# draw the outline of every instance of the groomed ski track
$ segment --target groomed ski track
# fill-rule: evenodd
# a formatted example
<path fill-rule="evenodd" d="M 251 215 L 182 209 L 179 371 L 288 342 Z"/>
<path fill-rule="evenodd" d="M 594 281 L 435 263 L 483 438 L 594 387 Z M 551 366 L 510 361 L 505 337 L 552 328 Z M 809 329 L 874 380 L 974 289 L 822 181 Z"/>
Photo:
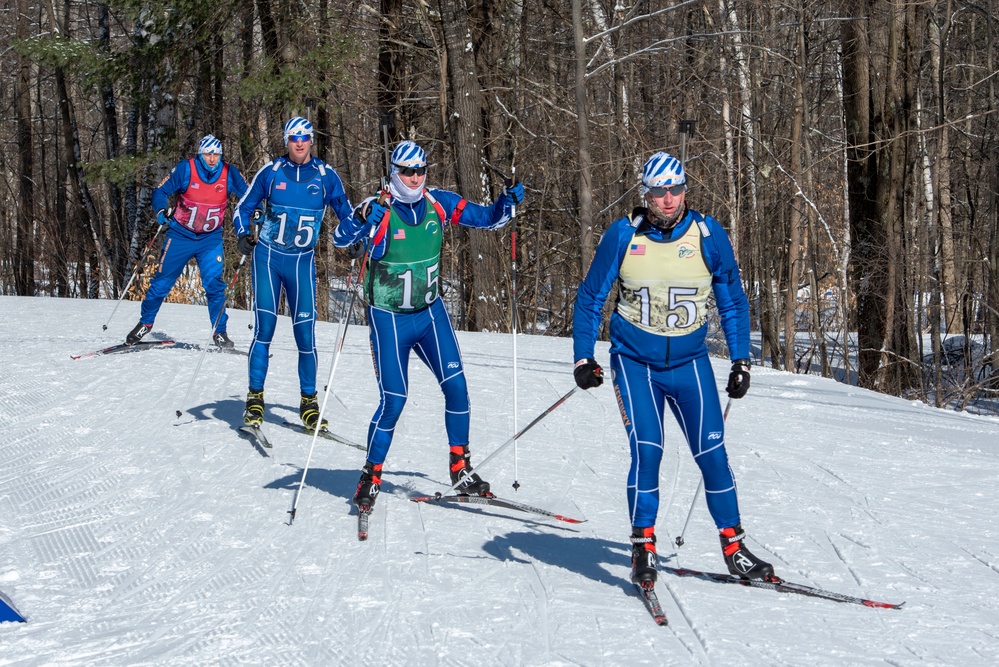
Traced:
<path fill-rule="evenodd" d="M 124 301 L 107 333 L 100 331 L 113 302 L 0 296 L 0 584 L 29 622 L 0 624 L 0 665 L 242 665 L 246 664 L 513 665 L 983 665 L 999 663 L 999 553 L 994 491 L 999 473 L 999 421 L 933 409 L 822 380 L 754 368 L 752 390 L 731 410 L 726 437 L 751 547 L 788 579 L 860 597 L 907 601 L 903 610 L 881 610 L 662 575 L 656 589 L 670 625 L 656 626 L 630 582 L 624 483 L 629 457 L 612 391 L 607 387 L 575 396 L 524 437 L 518 447 L 519 491 L 513 491 L 513 447 L 482 472 L 498 494 L 588 521 L 578 526 L 491 507 L 451 510 L 408 501 L 448 488 L 442 399 L 430 372 L 412 358 L 409 402 L 400 420 L 366 542 L 356 541 L 357 516 L 349 504 L 365 454 L 319 438 L 292 527 L 286 521 L 312 438 L 290 428 L 270 427 L 267 455 L 237 433 L 246 389 L 246 359 L 236 355 L 209 355 L 187 405 L 179 405 L 197 362 L 197 352 L 170 348 L 73 362 L 68 355 L 113 344 L 134 324 L 139 304 Z M 459 333 L 471 395 L 473 464 L 513 434 L 509 335 Z M 350 327 L 327 407 L 331 430 L 362 443 L 377 400 L 365 326 Z M 723 567 L 713 526 L 700 498 L 682 549 L 672 546 L 697 483 L 690 454 L 681 446 L 673 506 L 658 521 L 660 558 L 669 565 L 717 571 Z M 570 340 L 522 335 L 519 347 L 520 427 L 572 386 Z M 265 392 L 267 422 L 297 419 L 299 392 L 290 322 L 280 317 Z M 154 331 L 178 340 L 207 343 L 209 325 L 204 306 L 163 305 Z M 679 432 L 670 420 L 660 495 L 665 511 L 676 464 Z M 328 372 L 337 324 L 318 324 L 320 390 Z M 251 340 L 251 314 L 230 310 L 229 335 L 244 350 Z"/>

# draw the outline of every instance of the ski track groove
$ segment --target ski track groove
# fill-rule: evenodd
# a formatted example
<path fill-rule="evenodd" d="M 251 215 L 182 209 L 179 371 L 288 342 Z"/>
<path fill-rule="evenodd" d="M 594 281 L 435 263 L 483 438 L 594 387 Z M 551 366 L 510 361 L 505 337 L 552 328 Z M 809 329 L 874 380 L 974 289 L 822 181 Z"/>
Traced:
<path fill-rule="evenodd" d="M 839 547 L 833 540 L 828 531 L 823 531 L 826 539 L 833 550 L 837 558 L 840 560 L 847 571 L 853 579 L 859 590 L 864 586 L 861 579 L 849 562 L 844 554 Z"/>
<path fill-rule="evenodd" d="M 535 616 L 539 617 L 537 625 L 541 626 L 544 642 L 544 654 L 546 657 L 551 655 L 552 651 L 552 631 L 549 618 L 550 617 L 551 597 L 537 564 L 533 558 L 530 562 L 533 578 L 530 587 L 537 601 L 534 606 L 536 611 Z M 535 583 L 540 589 L 540 596 L 537 589 Z"/>
<path fill-rule="evenodd" d="M 673 602 L 673 607 L 677 613 L 666 612 L 668 622 L 667 626 L 680 644 L 688 653 L 691 659 L 702 665 L 710 665 L 710 660 L 707 651 L 707 646 L 699 630 L 695 626 L 688 613 L 673 587 L 680 585 L 676 582 L 671 582 L 666 579 L 660 579 Z M 674 621 L 677 618 L 681 620 L 695 641 L 692 643 L 689 639 L 685 639 L 675 626 Z M 644 604 L 636 589 L 632 594 L 640 605 Z M 643 611 L 647 621 L 652 624 L 652 620 L 647 611 Z"/>

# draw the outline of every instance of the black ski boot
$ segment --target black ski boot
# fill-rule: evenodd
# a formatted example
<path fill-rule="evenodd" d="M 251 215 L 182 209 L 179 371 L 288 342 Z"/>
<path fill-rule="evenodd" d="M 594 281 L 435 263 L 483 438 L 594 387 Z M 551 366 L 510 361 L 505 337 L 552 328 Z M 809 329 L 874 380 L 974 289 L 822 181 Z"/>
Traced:
<path fill-rule="evenodd" d="M 261 426 L 263 422 L 264 411 L 263 390 L 257 391 L 249 390 L 247 396 L 244 414 L 244 424 L 247 426 Z"/>
<path fill-rule="evenodd" d="M 366 461 L 355 493 L 352 502 L 360 508 L 365 508 L 370 509 L 375 503 L 378 494 L 380 490 L 381 481 L 381 473 L 383 464 L 374 464 L 369 461 Z"/>
<path fill-rule="evenodd" d="M 772 565 L 761 560 L 751 553 L 746 547 L 743 542 L 746 536 L 740 524 L 733 527 L 725 528 L 720 531 L 720 538 L 725 562 L 731 574 L 746 579 L 756 579 L 771 580 L 775 574 Z"/>
<path fill-rule="evenodd" d="M 464 476 L 464 482 L 455 489 L 458 494 L 467 495 L 490 496 L 490 484 L 482 480 L 478 474 L 473 472 L 470 462 L 470 454 L 467 445 L 450 446 L 450 478 L 453 486 Z M 466 471 L 471 474 L 465 475 Z"/>
<path fill-rule="evenodd" d="M 130 331 L 126 338 L 125 343 L 127 345 L 133 345 L 137 343 L 152 330 L 152 324 L 144 324 L 140 322 Z"/>
<path fill-rule="evenodd" d="M 631 542 L 633 547 L 631 581 L 645 588 L 653 588 L 657 580 L 657 569 L 658 561 L 656 547 L 656 537 L 654 533 L 655 527 L 633 527 Z"/>
<path fill-rule="evenodd" d="M 305 427 L 310 430 L 315 430 L 317 424 L 319 419 L 319 407 L 317 399 L 317 392 L 310 395 L 301 394 L 300 411 L 300 416 Z M 321 423 L 321 428 L 328 428 L 328 421 L 324 418 Z"/>
<path fill-rule="evenodd" d="M 226 332 L 218 332 L 213 335 L 213 342 L 221 349 L 234 349 L 234 342 L 228 337 Z"/>

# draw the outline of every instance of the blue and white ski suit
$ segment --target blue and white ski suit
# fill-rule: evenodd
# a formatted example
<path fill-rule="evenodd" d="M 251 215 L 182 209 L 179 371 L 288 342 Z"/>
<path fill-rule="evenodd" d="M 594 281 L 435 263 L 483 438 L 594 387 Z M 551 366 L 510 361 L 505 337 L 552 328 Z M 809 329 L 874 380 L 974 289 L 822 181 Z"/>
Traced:
<path fill-rule="evenodd" d="M 446 224 L 455 224 L 480 229 L 497 229 L 508 223 L 512 209 L 504 195 L 491 206 L 476 205 L 449 191 L 431 188 L 418 200 L 410 204 L 394 200 L 380 234 L 376 233 L 369 255 L 371 263 L 368 274 L 370 348 L 380 394 L 380 403 L 370 423 L 367 437 L 368 451 L 367 459 L 375 464 L 384 463 L 391 445 L 395 427 L 408 398 L 408 362 L 412 350 L 434 374 L 445 398 L 445 424 L 449 446 L 467 445 L 469 441 L 470 403 L 458 342 L 451 322 L 439 294 L 440 251 L 426 262 L 426 278 L 415 277 L 419 292 L 414 299 L 404 298 L 407 308 L 399 308 L 397 303 L 382 303 L 383 296 L 371 285 L 385 275 L 379 265 L 393 245 L 415 240 L 421 235 L 441 235 Z M 369 228 L 359 214 L 350 219 L 342 221 L 335 232 L 334 241 L 337 246 L 345 247 L 364 239 Z"/>
<path fill-rule="evenodd" d="M 267 163 L 256 173 L 246 194 L 240 201 L 234 220 L 238 237 L 251 233 L 250 226 L 255 209 L 263 208 L 258 241 L 252 253 L 252 276 L 255 320 L 254 337 L 249 352 L 249 390 L 262 392 L 268 370 L 269 348 L 275 332 L 282 288 L 284 289 L 293 324 L 293 331 L 299 355 L 298 370 L 301 393 L 310 395 L 316 393 L 316 372 L 318 357 L 315 344 L 316 278 L 314 247 L 318 241 L 326 207 L 331 207 L 340 221 L 351 218 L 351 207 L 338 174 L 333 168 L 315 157 L 300 165 L 283 156 Z"/>
<path fill-rule="evenodd" d="M 241 198 L 247 190 L 247 184 L 238 169 L 233 165 L 220 160 L 214 173 L 210 173 L 198 157 L 179 162 L 164 181 L 152 193 L 152 209 L 156 211 L 167 210 L 169 197 L 176 194 L 195 197 L 199 195 L 191 189 L 212 188 L 215 193 L 216 206 L 199 210 L 185 210 L 184 223 L 176 219 L 170 223 L 164 237 L 159 266 L 142 303 L 139 322 L 152 325 L 164 300 L 170 292 L 184 268 L 193 257 L 197 259 L 202 285 L 205 290 L 209 316 L 213 325 L 218 322 L 213 333 L 226 332 L 228 315 L 224 313 L 226 283 L 223 278 L 224 263 L 222 226 L 225 213 L 225 202 L 231 194 Z M 196 171 L 193 179 L 191 168 L 193 163 Z"/>
<path fill-rule="evenodd" d="M 664 449 L 665 403 L 679 424 L 703 476 L 708 509 L 718 529 L 734 526 L 740 522 L 736 488 L 724 445 L 724 420 L 706 343 L 708 296 L 713 294 L 732 360 L 749 357 L 749 310 L 734 254 L 726 232 L 715 219 L 688 209 L 679 223 L 668 233 L 650 224 L 642 207 L 631 216 L 614 221 L 603 236 L 576 299 L 573 323 L 574 360 L 593 358 L 603 304 L 616 282 L 621 290 L 610 322 L 611 364 L 614 391 L 629 440 L 631 462 L 627 484 L 627 500 L 632 526 L 640 528 L 655 526 L 659 502 L 659 471 Z"/>

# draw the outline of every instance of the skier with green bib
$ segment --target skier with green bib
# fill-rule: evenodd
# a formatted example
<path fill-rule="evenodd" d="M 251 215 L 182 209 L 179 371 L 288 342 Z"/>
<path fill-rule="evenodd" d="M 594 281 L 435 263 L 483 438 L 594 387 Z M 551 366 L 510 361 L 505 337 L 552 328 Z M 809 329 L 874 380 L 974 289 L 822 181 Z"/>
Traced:
<path fill-rule="evenodd" d="M 381 485 L 381 473 L 397 423 L 407 399 L 409 382 L 408 365 L 411 350 L 432 370 L 445 397 L 445 423 L 450 451 L 450 478 L 454 485 L 469 471 L 458 493 L 489 496 L 489 484 L 470 471 L 469 438 L 470 405 L 457 338 L 440 295 L 440 273 L 443 230 L 449 224 L 481 229 L 498 229 L 508 224 L 515 206 L 523 201 L 525 191 L 520 183 L 514 184 L 491 206 L 477 205 L 450 191 L 425 187 L 427 167 L 426 152 L 413 141 L 402 141 L 391 155 L 391 177 L 388 190 L 363 201 L 354 215 L 341 221 L 334 233 L 335 246 L 346 247 L 361 243 L 369 254 L 370 266 L 366 281 L 371 352 L 381 400 L 370 424 L 367 437 L 368 453 L 353 501 L 362 512 L 372 509 Z"/>

